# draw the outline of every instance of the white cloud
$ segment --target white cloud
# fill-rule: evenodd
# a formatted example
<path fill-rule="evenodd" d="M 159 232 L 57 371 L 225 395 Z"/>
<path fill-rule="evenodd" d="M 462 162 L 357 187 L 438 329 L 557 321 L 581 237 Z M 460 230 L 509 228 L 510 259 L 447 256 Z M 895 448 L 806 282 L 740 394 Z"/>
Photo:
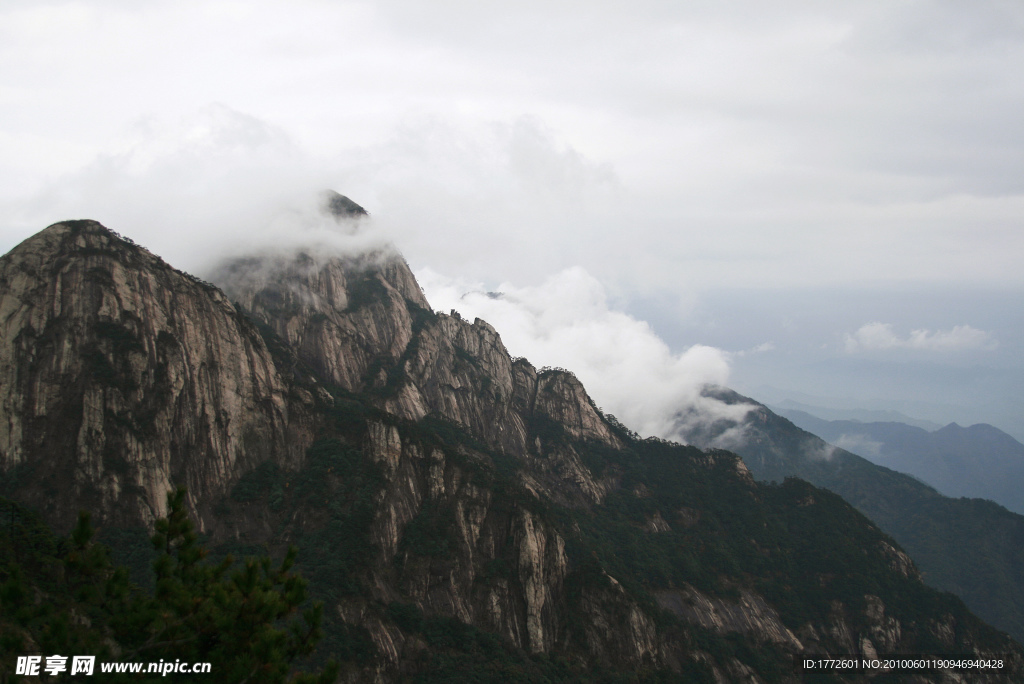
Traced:
<path fill-rule="evenodd" d="M 811 460 L 828 461 L 834 457 L 836 451 L 836 447 L 825 442 L 816 443 L 814 440 L 808 440 L 803 444 L 801 448 L 805 456 Z"/>
<path fill-rule="evenodd" d="M 872 439 L 868 435 L 853 433 L 855 434 L 843 434 L 834 442 L 835 446 L 861 456 L 877 463 L 882 459 L 882 453 L 883 443 Z"/>
<path fill-rule="evenodd" d="M 404 0 L 281 3 L 233 0 L 128 2 L 13 0 L 0 5 L 0 202 L 19 204 L 32 188 L 63 181 L 94 158 L 116 156 L 127 125 L 149 115 L 172 118 L 217 102 L 274 126 L 363 186 L 351 195 L 364 204 L 379 200 L 380 215 L 460 251 L 448 264 L 442 249 L 400 244 L 417 261 L 452 273 L 455 260 L 471 253 L 476 277 L 530 281 L 577 263 L 606 282 L 667 291 L 720 279 L 749 286 L 948 281 L 1022 284 L 1017 256 L 1024 245 L 1024 135 L 1015 115 L 1024 105 L 1024 18 L 1014 3 L 982 0 L 968 5 L 863 1 L 707 4 L 649 2 L 478 3 L 450 0 L 421 6 Z M 132 196 L 99 192 L 91 216 L 103 221 Z M 545 263 L 534 271 L 520 244 L 528 244 Z M 15 211 L 0 205 L 4 231 L 11 230 Z M 515 226 L 544 243 L 508 238 Z M 614 185 L 622 194 L 603 206 L 600 198 Z M 44 226 L 19 223 L 20 238 Z M 479 134 L 496 122 L 506 133 Z M 196 167 L 218 162 L 197 154 Z"/>
<path fill-rule="evenodd" d="M 952 352 L 976 349 L 992 349 L 996 344 L 989 333 L 966 325 L 958 325 L 947 331 L 938 330 L 916 329 L 903 338 L 895 332 L 891 323 L 872 322 L 862 326 L 852 334 L 847 333 L 844 338 L 844 346 L 847 352 L 900 349 L 941 352 Z"/>
<path fill-rule="evenodd" d="M 998 0 L 965 3 L 868 0 L 696 3 L 525 0 L 515 3 L 305 0 L 288 4 L 263 0 L 7 0 L 0 4 L 0 253 L 57 219 L 96 218 L 158 252 L 179 267 L 200 272 L 212 255 L 251 241 L 284 240 L 310 220 L 292 211 L 298 195 L 332 187 L 364 205 L 412 263 L 478 281 L 534 283 L 577 263 L 603 282 L 616 302 L 664 302 L 644 313 L 672 342 L 707 338 L 728 349 L 747 349 L 735 372 L 791 358 L 804 339 L 842 354 L 832 331 L 851 331 L 877 317 L 890 322 L 900 350 L 970 345 L 971 333 L 932 330 L 915 339 L 912 307 L 891 313 L 848 300 L 844 317 L 797 339 L 766 329 L 726 337 L 691 320 L 672 338 L 679 291 L 698 301 L 725 287 L 769 293 L 796 314 L 827 315 L 830 303 L 802 311 L 798 292 L 847 289 L 865 303 L 878 291 L 900 289 L 961 293 L 935 320 L 970 321 L 998 340 L 1005 364 L 1019 367 L 1022 343 L 1015 320 L 975 317 L 981 287 L 1015 303 L 1024 284 L 1024 129 L 1018 122 L 1024 99 L 1024 5 Z M 819 394 L 837 384 L 817 377 L 802 389 Z M 773 338 L 778 351 L 755 355 L 752 345 Z M 791 367 L 779 366 L 778 385 L 795 382 Z M 985 396 L 1021 397 L 1019 386 Z M 736 309 L 722 309 L 714 318 L 737 318 Z M 844 376 L 844 386 L 859 384 L 860 373 Z M 867 350 L 852 332 L 852 347 Z"/>
<path fill-rule="evenodd" d="M 132 138 L 117 152 L 104 154 L 77 171 L 56 179 L 30 201 L 20 205 L 15 224 L 23 225 L 27 234 L 62 219 L 92 218 L 138 242 L 180 268 L 202 273 L 226 254 L 326 241 L 341 250 L 361 249 L 378 244 L 385 239 L 372 229 L 353 236 L 337 230 L 337 225 L 318 212 L 319 193 L 331 187 L 331 175 L 323 163 L 304 153 L 282 129 L 217 103 L 179 117 L 151 117 L 135 122 Z"/>
<path fill-rule="evenodd" d="M 410 262 L 471 279 L 493 281 L 508 279 L 535 281 L 566 267 L 566 259 L 595 263 L 621 235 L 623 211 L 617 203 L 624 193 L 612 167 L 583 156 L 578 150 L 557 140 L 555 134 L 535 118 L 521 117 L 509 122 L 481 122 L 455 115 L 444 117 L 409 118 L 385 142 L 352 151 L 342 163 L 340 176 L 355 200 L 364 202 L 392 235 Z"/>
<path fill-rule="evenodd" d="M 528 358 L 534 365 L 563 367 L 574 372 L 601 407 L 641 434 L 680 439 L 679 429 L 699 423 L 707 425 L 721 418 L 738 421 L 746 414 L 748 406 L 729 406 L 700 394 L 706 384 L 726 385 L 729 374 L 728 353 L 706 345 L 694 345 L 675 355 L 646 323 L 609 307 L 603 286 L 581 267 L 561 271 L 538 286 L 519 287 L 502 283 L 498 292 L 483 292 L 474 284 L 448 278 L 426 268 L 416 274 L 432 306 L 441 311 L 456 310 L 468 318 L 480 317 L 495 326 L 511 354 Z M 685 422 L 680 418 L 681 411 L 687 414 Z"/>
<path fill-rule="evenodd" d="M 734 352 L 734 355 L 738 357 L 752 356 L 771 352 L 776 350 L 776 346 L 772 341 L 768 341 L 759 344 L 751 348 Z"/>

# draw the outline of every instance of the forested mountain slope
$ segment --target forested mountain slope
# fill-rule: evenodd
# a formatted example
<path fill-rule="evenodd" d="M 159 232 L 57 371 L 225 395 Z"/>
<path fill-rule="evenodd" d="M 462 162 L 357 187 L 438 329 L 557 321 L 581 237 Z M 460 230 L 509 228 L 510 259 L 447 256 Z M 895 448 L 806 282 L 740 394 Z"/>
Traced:
<path fill-rule="evenodd" d="M 946 497 L 915 478 L 875 464 L 841 448 L 834 447 L 753 400 L 724 389 L 708 390 L 722 400 L 755 406 L 745 419 L 742 439 L 730 441 L 731 447 L 742 456 L 756 478 L 765 481 L 781 481 L 794 475 L 839 494 L 898 541 L 919 566 L 928 584 L 958 594 L 977 614 L 1020 640 L 1024 639 L 1024 518 L 988 500 Z M 723 422 L 702 434 L 692 434 L 694 444 L 716 444 L 716 435 L 737 435 L 737 425 Z"/>

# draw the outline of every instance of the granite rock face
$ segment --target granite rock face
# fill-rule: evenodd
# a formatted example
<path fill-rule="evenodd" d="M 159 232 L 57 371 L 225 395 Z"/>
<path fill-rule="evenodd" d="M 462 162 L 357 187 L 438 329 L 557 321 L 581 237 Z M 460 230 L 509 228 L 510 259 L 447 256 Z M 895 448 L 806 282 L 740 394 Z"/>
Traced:
<path fill-rule="evenodd" d="M 433 314 L 410 269 L 399 255 L 384 251 L 356 257 L 317 258 L 301 251 L 289 257 L 259 257 L 230 261 L 215 271 L 214 280 L 249 316 L 273 329 L 323 379 L 350 392 L 369 394 L 377 406 L 388 413 L 414 422 L 432 414 L 463 428 L 489 446 L 516 457 L 546 456 L 543 467 L 535 474 L 536 486 L 559 498 L 570 496 L 597 503 L 606 487 L 592 478 L 573 449 L 547 449 L 543 428 L 617 449 L 623 445 L 574 375 L 561 369 L 537 371 L 526 359 L 512 359 L 494 328 L 480 318 L 470 323 L 453 311 L 451 315 Z"/>
<path fill-rule="evenodd" d="M 297 461 L 310 441 L 309 418 L 301 400 L 290 396 L 259 333 L 216 288 L 176 271 L 151 253 L 118 237 L 93 221 L 57 223 L 19 245 L 0 262 L 0 469 L 22 481 L 22 498 L 40 507 L 57 524 L 68 527 L 83 507 L 96 512 L 101 520 L 122 523 L 150 522 L 164 513 L 165 493 L 177 482 L 188 486 L 193 505 L 222 495 L 228 482 L 263 460 Z"/>

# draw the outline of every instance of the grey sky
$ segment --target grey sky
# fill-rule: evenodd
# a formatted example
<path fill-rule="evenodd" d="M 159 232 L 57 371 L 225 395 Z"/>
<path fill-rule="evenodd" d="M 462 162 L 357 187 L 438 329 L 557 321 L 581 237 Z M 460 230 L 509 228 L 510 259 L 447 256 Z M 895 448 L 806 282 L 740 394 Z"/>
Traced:
<path fill-rule="evenodd" d="M 700 342 L 731 352 L 732 380 L 742 387 L 866 401 L 932 401 L 950 405 L 938 420 L 989 420 L 1021 435 L 1020 379 L 1024 235 L 1024 6 L 1016 2 L 515 2 L 129 2 L 7 2 L 0 6 L 0 251 L 62 217 L 92 217 L 135 238 L 180 267 L 202 271 L 213 254 L 288 230 L 279 210 L 308 188 L 333 187 L 366 206 L 415 267 L 492 288 L 502 283 L 525 292 L 576 266 L 603 284 L 610 305 L 647 321 L 677 354 Z M 928 368 L 894 389 L 863 387 L 870 368 Z M 974 410 L 963 395 L 964 369 L 975 368 L 979 396 L 990 395 L 989 408 Z"/>

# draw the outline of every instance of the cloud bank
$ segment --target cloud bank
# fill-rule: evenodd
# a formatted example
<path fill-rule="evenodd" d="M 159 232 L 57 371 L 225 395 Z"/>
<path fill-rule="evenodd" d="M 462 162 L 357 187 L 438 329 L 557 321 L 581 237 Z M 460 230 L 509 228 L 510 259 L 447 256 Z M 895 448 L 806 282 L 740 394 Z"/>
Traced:
<path fill-rule="evenodd" d="M 1003 0 L 892 2 L 865 0 L 704 3 L 633 2 L 506 3 L 308 0 L 300 3 L 224 0 L 7 0 L 0 13 L 0 252 L 61 218 L 94 218 L 146 245 L 177 266 L 203 275 L 207 262 L 242 245 L 296 241 L 296 234 L 324 232 L 295 196 L 332 187 L 362 204 L 413 265 L 488 283 L 535 283 L 577 264 L 605 284 L 613 300 L 652 324 L 678 353 L 695 338 L 734 350 L 733 382 L 755 397 L 763 385 L 822 396 L 855 392 L 867 407 L 901 396 L 914 402 L 961 394 L 966 380 L 892 381 L 891 360 L 951 364 L 965 356 L 932 350 L 963 320 L 1000 341 L 972 419 L 1019 425 L 1024 329 L 1016 310 L 1024 283 L 1024 126 L 1024 5 Z M 927 316 L 913 307 L 867 306 L 902 289 L 948 299 Z M 891 322 L 888 347 L 869 351 L 856 331 L 865 321 Z M 694 314 L 710 296 L 726 303 L 702 318 Z M 936 421 L 967 420 L 962 415 L 929 413 Z M 874 362 L 886 389 L 863 371 Z M 756 353 L 752 347 L 768 338 L 778 348 Z M 843 351 L 847 330 L 857 355 Z M 832 363 L 830 378 L 813 361 Z"/>
<path fill-rule="evenodd" d="M 847 352 L 852 353 L 863 351 L 890 350 L 897 349 L 934 352 L 953 352 L 971 350 L 985 350 L 995 348 L 996 342 L 988 332 L 974 328 L 968 325 L 958 325 L 947 331 L 920 329 L 911 331 L 907 336 L 900 337 L 889 323 L 873 322 L 862 326 L 852 334 L 848 333 L 844 336 L 844 346 Z"/>
<path fill-rule="evenodd" d="M 284 130 L 220 104 L 214 104 L 180 117 L 153 118 L 137 121 L 132 139 L 119 152 L 101 155 L 89 164 L 50 183 L 30 201 L 20 204 L 16 218 L 33 232 L 56 220 L 90 218 L 130 237 L 177 266 L 203 275 L 224 256 L 319 245 L 337 252 L 365 252 L 388 243 L 377 224 L 369 221 L 362 231 L 345 230 L 321 211 L 322 193 L 336 176 L 327 165 L 302 151 Z"/>
<path fill-rule="evenodd" d="M 411 260 L 449 272 L 469 254 L 472 278 L 528 282 L 578 263 L 609 285 L 673 291 L 719 280 L 748 287 L 937 281 L 1022 286 L 1018 257 L 1024 244 L 1024 131 L 1017 121 L 1024 102 L 1024 13 L 1017 4 L 999 1 L 890 3 L 881 0 L 715 4 L 636 2 L 482 4 L 453 0 L 423 6 L 403 0 L 292 3 L 179 0 L 142 3 L 51 0 L 10 0 L 0 10 L 0 231 L 17 227 L 22 238 L 47 224 L 18 222 L 8 209 L 43 184 L 65 186 L 78 167 L 93 185 L 80 191 L 103 222 L 142 192 L 141 182 L 115 183 L 124 193 L 103 188 L 140 132 L 221 102 L 252 121 L 209 146 L 186 125 L 191 173 L 155 173 L 164 192 L 221 186 L 224 178 L 206 169 L 227 163 L 232 179 L 272 169 L 313 175 L 317 187 L 336 187 L 397 226 L 414 225 L 434 241 L 441 234 L 453 255 L 423 241 L 398 241 Z M 543 269 L 517 256 L 533 238 Z M 307 170 L 294 156 L 301 148 L 319 157 Z M 133 151 L 136 178 L 145 154 Z M 258 147 L 251 164 L 236 162 Z M 514 227 L 527 239 L 510 239 Z"/>
<path fill-rule="evenodd" d="M 548 278 L 541 285 L 518 287 L 504 282 L 495 293 L 482 291 L 477 284 L 446 277 L 426 268 L 415 273 L 433 307 L 440 311 L 456 310 L 466 318 L 480 317 L 495 326 L 511 354 L 528 358 L 534 365 L 563 367 L 574 372 L 604 411 L 611 413 L 640 434 L 684 441 L 686 431 L 698 424 L 709 425 L 719 419 L 741 421 L 749 407 L 729 405 L 700 393 L 706 385 L 726 385 L 729 375 L 729 354 L 706 345 L 695 345 L 674 354 L 646 323 L 609 307 L 603 285 L 582 268 L 573 267 Z"/>

